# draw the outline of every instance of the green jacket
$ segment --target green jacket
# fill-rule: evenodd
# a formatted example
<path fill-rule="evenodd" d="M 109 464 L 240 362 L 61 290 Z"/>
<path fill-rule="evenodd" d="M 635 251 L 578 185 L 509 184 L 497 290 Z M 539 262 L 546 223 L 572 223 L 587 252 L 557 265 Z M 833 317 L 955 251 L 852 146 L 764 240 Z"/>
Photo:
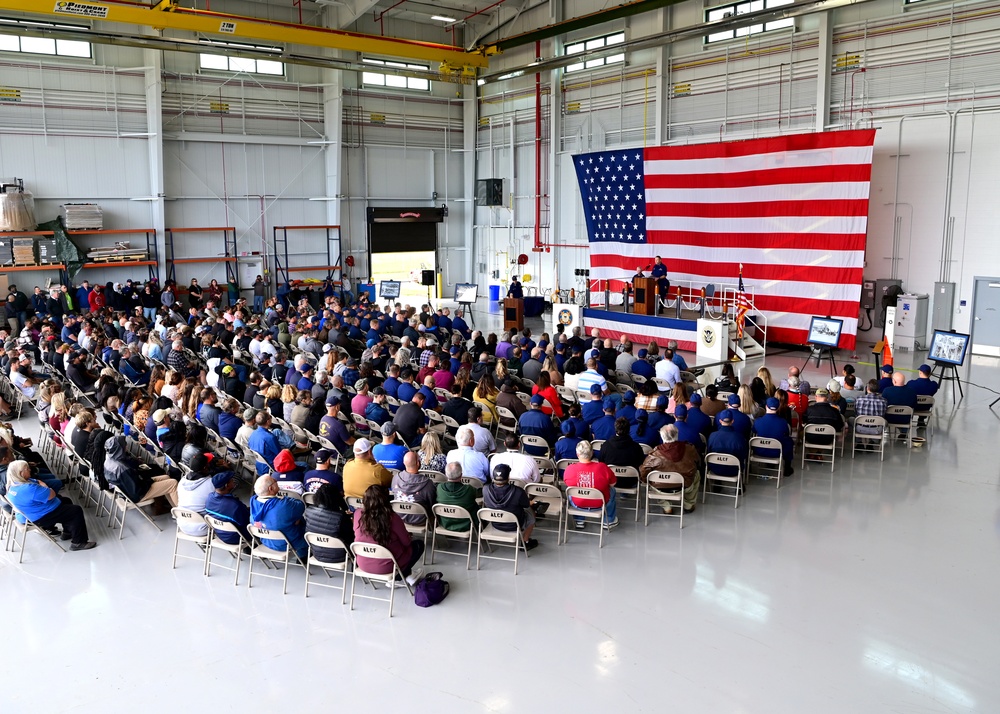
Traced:
<path fill-rule="evenodd" d="M 477 511 L 480 507 L 476 500 L 480 492 L 475 488 L 459 482 L 445 482 L 437 485 L 437 500 L 439 504 L 459 506 L 466 509 L 472 515 L 472 523 L 465 519 L 445 518 L 440 518 L 438 523 L 448 530 L 459 532 L 467 532 L 471 527 L 478 527 Z"/>

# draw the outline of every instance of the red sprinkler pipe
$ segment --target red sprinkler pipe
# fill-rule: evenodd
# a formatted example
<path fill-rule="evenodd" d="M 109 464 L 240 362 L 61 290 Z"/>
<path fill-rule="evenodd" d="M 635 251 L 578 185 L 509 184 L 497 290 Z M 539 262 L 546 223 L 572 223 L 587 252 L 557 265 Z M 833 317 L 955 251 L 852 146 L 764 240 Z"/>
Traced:
<path fill-rule="evenodd" d="M 540 72 L 536 72 L 535 79 L 535 195 L 535 212 L 534 245 L 536 250 L 541 250 L 541 185 L 541 126 L 542 122 L 541 97 L 541 77 Z M 536 40 L 535 47 L 536 60 L 541 57 L 541 42 Z"/>

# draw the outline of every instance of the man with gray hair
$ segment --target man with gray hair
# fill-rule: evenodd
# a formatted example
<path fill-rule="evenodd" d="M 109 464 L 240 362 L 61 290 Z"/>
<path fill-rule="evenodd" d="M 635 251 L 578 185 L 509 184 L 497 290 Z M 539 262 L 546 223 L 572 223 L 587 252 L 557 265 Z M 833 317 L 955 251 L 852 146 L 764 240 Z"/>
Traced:
<path fill-rule="evenodd" d="M 29 464 L 23 460 L 14 460 L 7 466 L 7 498 L 14 508 L 18 522 L 24 524 L 26 519 L 50 533 L 59 524 L 62 528 L 62 540 L 72 540 L 71 550 L 76 551 L 93 549 L 97 543 L 89 540 L 83 509 L 66 498 L 60 497 L 42 480 L 32 476 Z"/>
<path fill-rule="evenodd" d="M 281 494 L 277 481 L 269 475 L 265 474 L 256 479 L 254 486 L 254 493 L 250 501 L 250 522 L 257 526 L 280 532 L 291 546 L 299 558 L 304 561 L 307 555 L 308 546 L 304 538 L 305 528 L 303 517 L 305 505 L 301 500 L 286 497 Z M 286 540 L 263 539 L 262 543 L 267 547 L 282 552 L 286 550 Z"/>
<path fill-rule="evenodd" d="M 684 513 L 690 513 L 695 509 L 700 483 L 700 472 L 698 466 L 700 462 L 698 451 L 692 444 L 680 441 L 677 427 L 672 423 L 660 428 L 661 444 L 648 454 L 640 467 L 640 477 L 643 482 L 647 481 L 648 476 L 652 471 L 680 473 L 684 480 L 684 488 L 683 507 Z M 668 514 L 672 512 L 672 507 L 668 505 L 662 509 Z"/>
<path fill-rule="evenodd" d="M 474 449 L 475 435 L 468 425 L 464 425 L 457 430 L 456 439 L 458 448 L 451 450 L 447 455 L 447 464 L 460 463 L 464 476 L 477 478 L 485 483 L 489 480 L 490 467 L 486 455 Z"/>

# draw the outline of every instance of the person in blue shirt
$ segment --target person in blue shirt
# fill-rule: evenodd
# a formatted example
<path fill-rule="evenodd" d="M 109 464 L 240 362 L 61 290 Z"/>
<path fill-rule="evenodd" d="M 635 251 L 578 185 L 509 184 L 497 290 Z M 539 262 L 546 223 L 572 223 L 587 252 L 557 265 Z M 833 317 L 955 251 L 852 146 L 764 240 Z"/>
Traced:
<path fill-rule="evenodd" d="M 648 380 L 655 378 L 655 368 L 646 359 L 648 352 L 646 349 L 640 349 L 637 354 L 637 360 L 632 364 L 631 369 L 632 374 L 642 377 Z"/>
<path fill-rule="evenodd" d="M 413 370 L 406 366 L 400 373 L 400 382 L 397 388 L 397 399 L 401 402 L 406 402 L 411 401 L 413 397 L 419 390 L 413 381 L 414 377 Z"/>
<path fill-rule="evenodd" d="M 522 435 L 531 435 L 540 437 L 546 441 L 550 448 L 557 438 L 557 432 L 550 416 L 540 410 L 545 398 L 537 394 L 531 397 L 529 410 L 522 414 L 519 419 L 519 427 Z M 544 456 L 545 452 L 537 447 L 525 447 L 525 453 L 531 455 Z"/>
<path fill-rule="evenodd" d="M 913 390 L 917 395 L 926 396 L 934 396 L 940 387 L 939 383 L 930 379 L 932 368 L 926 364 L 922 364 L 918 370 L 918 378 L 908 381 L 905 386 Z"/>
<path fill-rule="evenodd" d="M 674 409 L 675 425 L 678 430 L 678 441 L 686 442 L 695 446 L 698 450 L 700 454 L 704 454 L 705 448 L 705 443 L 700 432 L 693 426 L 686 422 L 688 410 L 685 404 L 679 404 Z"/>
<path fill-rule="evenodd" d="M 687 421 L 691 425 L 696 427 L 707 439 L 713 430 L 713 421 L 711 417 L 701 411 L 702 398 L 700 394 L 695 393 L 690 396 Z"/>
<path fill-rule="evenodd" d="M 667 268 L 660 256 L 655 256 L 655 261 L 650 276 L 657 281 L 657 289 L 660 300 L 666 300 L 670 285 L 670 282 L 667 278 Z M 657 314 L 662 314 L 663 306 L 659 303 Z"/>
<path fill-rule="evenodd" d="M 523 288 L 516 274 L 512 279 L 512 281 L 508 290 L 507 297 L 519 299 L 523 299 Z"/>
<path fill-rule="evenodd" d="M 24 524 L 27 518 L 40 528 L 51 532 L 58 525 L 62 526 L 62 540 L 71 540 L 71 550 L 75 551 L 92 549 L 96 546 L 95 542 L 89 540 L 83 509 L 66 498 L 59 497 L 53 489 L 41 479 L 33 477 L 29 463 L 23 460 L 14 460 L 7 465 L 6 474 L 7 485 L 6 496 L 14 507 L 18 522 Z"/>
<path fill-rule="evenodd" d="M 678 353 L 678 343 L 674 340 L 669 340 L 667 347 L 673 351 L 672 362 L 681 370 L 686 372 L 689 368 L 685 359 Z"/>
<path fill-rule="evenodd" d="M 878 391 L 881 395 L 885 390 L 893 385 L 893 378 L 892 380 L 893 369 L 891 365 L 883 365 L 881 368 L 882 377 L 878 383 Z"/>
<path fill-rule="evenodd" d="M 590 389 L 591 400 L 583 404 L 581 408 L 581 414 L 583 419 L 589 426 L 599 419 L 603 416 L 603 397 L 602 399 L 603 390 L 599 384 L 593 384 Z"/>
<path fill-rule="evenodd" d="M 250 514 L 251 522 L 260 527 L 282 532 L 300 560 L 305 560 L 307 556 L 308 546 L 304 538 L 305 527 L 303 517 L 305 506 L 304 501 L 280 495 L 278 483 L 269 475 L 261 475 L 254 484 L 254 493 L 250 501 Z M 262 542 L 266 547 L 283 552 L 286 548 L 286 542 L 263 538 Z"/>
<path fill-rule="evenodd" d="M 637 411 L 635 406 L 636 394 L 633 390 L 629 390 L 622 396 L 622 404 L 615 413 L 616 418 L 625 418 L 629 421 L 630 425 L 636 424 L 636 415 Z"/>
<path fill-rule="evenodd" d="M 576 459 L 576 445 L 582 440 L 577 436 L 574 424 L 569 421 L 565 421 L 559 426 L 563 436 L 556 441 L 554 452 L 554 458 L 556 461 L 564 459 Z"/>
<path fill-rule="evenodd" d="M 894 372 L 892 376 L 892 385 L 880 392 L 888 406 L 910 406 L 915 412 L 917 405 L 917 392 L 905 384 L 905 376 L 900 372 Z M 905 415 L 898 415 L 886 414 L 885 418 L 889 423 L 900 424 L 909 423 L 910 418 Z"/>
<path fill-rule="evenodd" d="M 472 334 L 468 325 L 464 320 L 464 312 L 461 310 L 456 310 L 454 319 L 452 321 L 452 329 L 460 333 L 464 339 L 469 339 Z"/>
<path fill-rule="evenodd" d="M 583 440 L 589 440 L 591 437 L 590 426 L 582 417 L 582 407 L 577 403 L 571 403 L 566 411 L 566 416 L 564 421 L 568 421 L 573 423 L 575 428 L 576 436 Z"/>
<path fill-rule="evenodd" d="M 666 394 L 660 394 L 657 398 L 655 411 L 649 413 L 649 427 L 658 433 L 663 426 L 674 423 L 674 417 L 666 413 L 667 408 L 669 403 L 669 399 Z"/>
<path fill-rule="evenodd" d="M 232 472 L 226 471 L 215 474 L 212 478 L 212 484 L 215 490 L 207 496 L 204 512 L 208 515 L 236 526 L 242 536 L 249 542 L 250 538 L 247 527 L 250 521 L 250 510 L 245 504 L 232 494 L 238 485 L 238 481 Z M 217 530 L 214 535 L 224 542 L 231 545 L 239 544 L 239 537 L 235 534 Z"/>
<path fill-rule="evenodd" d="M 392 364 L 388 369 L 388 375 L 382 385 L 382 387 L 387 395 L 394 398 L 398 398 L 398 389 L 401 383 L 399 379 L 400 369 L 398 365 Z"/>
<path fill-rule="evenodd" d="M 312 378 L 314 373 L 314 367 L 310 364 L 306 363 L 302 368 L 300 372 L 301 376 L 296 385 L 297 390 L 302 391 L 311 391 L 314 385 Z M 345 379 L 345 384 L 353 384 L 353 382 L 347 383 Z"/>
<path fill-rule="evenodd" d="M 385 423 L 391 421 L 392 416 L 386 406 L 386 391 L 381 387 L 376 387 L 372 392 L 373 401 L 366 406 L 364 416 L 366 420 L 374 421 L 381 426 Z"/>
<path fill-rule="evenodd" d="M 427 409 L 437 411 L 439 406 L 437 398 L 434 392 L 434 379 L 432 375 L 428 375 L 425 379 L 423 384 L 418 391 L 419 393 L 423 394 L 425 399 L 424 404 L 424 409 Z"/>
<path fill-rule="evenodd" d="M 732 455 L 738 459 L 741 465 L 745 464 L 748 454 L 748 440 L 734 428 L 734 410 L 726 409 L 719 413 L 719 428 L 709 437 L 707 447 L 709 453 L 719 453 Z M 712 465 L 712 471 L 722 476 L 735 476 L 738 470 L 737 466 Z"/>
<path fill-rule="evenodd" d="M 591 430 L 594 440 L 607 440 L 615 436 L 615 421 L 616 419 L 614 415 L 616 410 L 615 404 L 611 399 L 606 399 L 602 402 L 603 410 L 603 415 L 591 424 Z"/>
<path fill-rule="evenodd" d="M 566 350 L 566 343 L 557 343 L 554 348 L 555 352 L 554 357 L 557 369 L 560 373 L 564 372 L 564 364 L 567 358 L 565 354 Z"/>
<path fill-rule="evenodd" d="M 633 440 L 640 444 L 645 444 L 651 447 L 658 446 L 661 442 L 658 432 L 649 426 L 649 416 L 646 411 L 641 409 L 636 411 L 634 424 L 630 428 L 630 435 Z"/>
<path fill-rule="evenodd" d="M 793 458 L 794 443 L 791 437 L 789 422 L 777 414 L 781 402 L 775 397 L 771 397 L 766 400 L 766 413 L 754 420 L 753 429 L 754 436 L 778 440 L 781 444 L 781 454 L 784 461 L 784 476 L 790 476 L 793 472 L 792 464 Z M 756 453 L 765 458 L 774 458 L 778 456 L 777 450 L 771 449 L 758 449 Z"/>
<path fill-rule="evenodd" d="M 396 442 L 396 426 L 391 422 L 386 422 L 381 426 L 382 442 L 372 449 L 372 454 L 375 460 L 385 468 L 400 471 L 404 469 L 403 459 L 409 448 Z"/>
<path fill-rule="evenodd" d="M 89 296 L 92 289 L 88 281 L 84 280 L 76 292 L 76 301 L 79 311 L 82 313 L 89 311 Z"/>
<path fill-rule="evenodd" d="M 260 411 L 255 418 L 256 427 L 248 439 L 248 447 L 263 458 L 269 465 L 273 465 L 275 457 L 280 453 L 281 449 L 277 437 L 270 430 L 272 422 L 271 415 L 266 411 Z M 268 473 L 268 466 L 257 461 L 256 468 L 258 475 L 262 475 Z"/>
<path fill-rule="evenodd" d="M 731 413 L 732 428 L 749 440 L 752 429 L 752 419 L 747 415 L 740 411 L 739 408 L 741 403 L 739 395 L 735 394 L 731 394 L 727 401 L 728 409 Z M 721 413 L 715 417 L 715 428 L 718 429 L 721 423 Z"/>

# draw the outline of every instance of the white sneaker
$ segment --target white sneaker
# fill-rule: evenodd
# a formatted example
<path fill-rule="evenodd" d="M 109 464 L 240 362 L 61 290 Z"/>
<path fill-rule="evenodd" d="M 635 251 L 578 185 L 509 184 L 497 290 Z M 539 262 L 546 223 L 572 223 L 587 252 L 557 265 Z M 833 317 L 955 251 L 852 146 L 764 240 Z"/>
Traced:
<path fill-rule="evenodd" d="M 671 505 L 667 505 L 662 507 L 662 510 L 665 515 L 671 515 L 673 512 L 673 508 Z"/>
<path fill-rule="evenodd" d="M 419 581 L 423 574 L 423 570 L 420 568 L 412 571 L 411 575 L 406 577 L 406 581 L 408 585 L 413 586 Z"/>
<path fill-rule="evenodd" d="M 609 530 L 609 531 L 615 529 L 619 524 L 619 520 L 617 517 L 610 523 L 606 523 L 603 525 L 604 529 Z"/>

